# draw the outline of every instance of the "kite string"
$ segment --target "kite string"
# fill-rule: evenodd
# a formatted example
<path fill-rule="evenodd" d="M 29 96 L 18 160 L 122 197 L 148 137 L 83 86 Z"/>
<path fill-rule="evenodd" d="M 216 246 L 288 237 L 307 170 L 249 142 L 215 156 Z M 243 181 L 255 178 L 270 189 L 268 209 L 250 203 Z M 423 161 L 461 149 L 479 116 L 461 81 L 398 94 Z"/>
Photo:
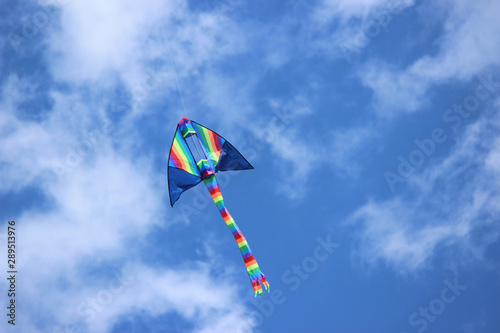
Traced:
<path fill-rule="evenodd" d="M 161 27 L 163 35 L 169 56 L 170 62 L 173 70 L 179 94 L 181 99 L 184 112 L 185 116 L 189 119 L 185 106 L 184 100 L 183 97 L 179 83 L 178 78 L 177 72 L 173 61 L 170 49 L 162 21 L 160 20 Z M 203 156 L 199 151 L 198 147 L 195 142 L 193 138 L 192 140 L 199 157 Z"/>
<path fill-rule="evenodd" d="M 162 29 L 163 35 L 169 56 L 170 62 L 173 69 L 176 82 L 178 90 L 182 103 L 185 116 L 189 119 L 185 106 L 184 100 L 183 97 L 178 80 L 178 78 L 176 70 L 172 57 L 168 42 L 163 25 L 162 21 L 160 20 L 161 27 Z"/>

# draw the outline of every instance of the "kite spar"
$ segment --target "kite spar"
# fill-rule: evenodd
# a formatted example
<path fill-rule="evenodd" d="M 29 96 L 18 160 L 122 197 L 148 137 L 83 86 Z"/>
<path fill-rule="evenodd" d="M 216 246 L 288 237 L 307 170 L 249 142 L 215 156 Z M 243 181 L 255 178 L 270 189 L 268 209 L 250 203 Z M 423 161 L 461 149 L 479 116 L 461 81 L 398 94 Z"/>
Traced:
<path fill-rule="evenodd" d="M 255 296 L 263 294 L 263 288 L 270 293 L 269 284 L 260 269 L 245 238 L 227 209 L 224 202 L 215 174 L 221 171 L 254 169 L 251 165 L 229 142 L 213 131 L 187 118 L 183 118 L 178 124 L 174 137 L 169 156 L 168 169 L 168 178 L 170 202 L 172 207 L 183 192 L 193 187 L 203 180 L 210 194 L 220 213 L 233 235 L 238 245 L 245 263 L 249 277 L 255 292 Z M 200 159 L 196 160 L 186 140 L 192 137 L 195 147 L 201 146 L 202 154 L 196 147 Z"/>

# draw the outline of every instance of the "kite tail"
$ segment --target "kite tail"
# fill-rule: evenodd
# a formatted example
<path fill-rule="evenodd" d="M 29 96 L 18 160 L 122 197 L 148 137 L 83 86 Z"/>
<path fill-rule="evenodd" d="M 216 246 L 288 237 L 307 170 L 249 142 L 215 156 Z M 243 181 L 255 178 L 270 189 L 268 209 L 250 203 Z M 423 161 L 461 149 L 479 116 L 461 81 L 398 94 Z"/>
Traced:
<path fill-rule="evenodd" d="M 234 220 L 229 213 L 225 206 L 223 198 L 214 174 L 203 179 L 219 211 L 227 225 L 231 231 L 238 245 L 245 263 L 249 277 L 255 292 L 255 297 L 263 295 L 263 287 L 269 294 L 270 290 L 270 286 L 260 269 L 245 238 Z"/>

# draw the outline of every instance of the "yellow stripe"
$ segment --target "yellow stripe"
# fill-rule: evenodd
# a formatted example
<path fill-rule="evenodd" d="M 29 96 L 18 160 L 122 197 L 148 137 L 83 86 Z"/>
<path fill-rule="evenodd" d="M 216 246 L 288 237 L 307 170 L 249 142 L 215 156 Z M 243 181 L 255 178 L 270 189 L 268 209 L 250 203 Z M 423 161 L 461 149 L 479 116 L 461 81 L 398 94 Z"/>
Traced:
<path fill-rule="evenodd" d="M 250 271 L 255 269 L 258 268 L 258 264 L 257 263 L 252 265 L 248 267 L 247 266 L 247 271 Z"/>

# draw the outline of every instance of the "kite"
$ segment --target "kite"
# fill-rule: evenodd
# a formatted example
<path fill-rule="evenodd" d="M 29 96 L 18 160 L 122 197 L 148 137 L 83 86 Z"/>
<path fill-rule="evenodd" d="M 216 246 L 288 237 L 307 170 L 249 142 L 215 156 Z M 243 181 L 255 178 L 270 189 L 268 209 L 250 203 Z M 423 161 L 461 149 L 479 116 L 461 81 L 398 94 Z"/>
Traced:
<path fill-rule="evenodd" d="M 168 181 L 170 201 L 172 208 L 183 192 L 195 186 L 203 180 L 212 198 L 220 213 L 233 235 L 238 245 L 245 263 L 249 277 L 255 292 L 255 297 L 263 295 L 263 288 L 270 293 L 270 287 L 259 267 L 245 238 L 227 209 L 215 176 L 217 172 L 221 171 L 254 169 L 253 167 L 229 142 L 215 132 L 187 118 L 183 118 L 178 124 L 173 140 L 168 161 Z M 187 138 L 192 140 L 189 146 Z M 191 146 L 197 149 L 191 150 Z"/>

